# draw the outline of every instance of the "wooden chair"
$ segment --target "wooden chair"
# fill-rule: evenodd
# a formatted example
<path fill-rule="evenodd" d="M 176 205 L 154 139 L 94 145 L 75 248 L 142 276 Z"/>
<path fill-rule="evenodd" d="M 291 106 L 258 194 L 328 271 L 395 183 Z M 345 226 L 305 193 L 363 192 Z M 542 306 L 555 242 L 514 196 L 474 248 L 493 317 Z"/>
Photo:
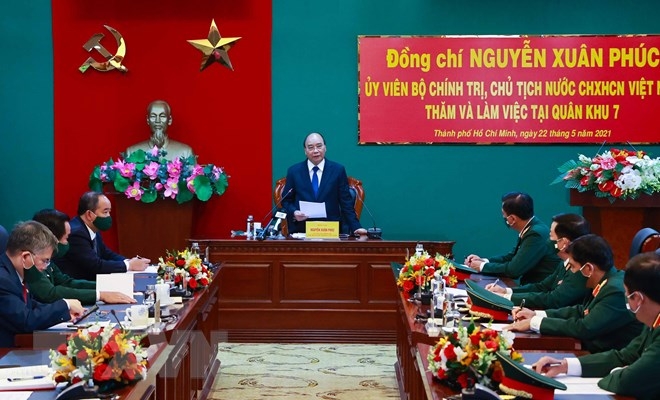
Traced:
<path fill-rule="evenodd" d="M 349 190 L 354 200 L 354 207 L 358 220 L 360 219 L 365 197 L 365 193 L 361 181 L 355 178 L 349 176 L 348 178 Z M 275 186 L 273 194 L 273 199 L 276 205 L 281 206 L 281 202 L 284 188 L 286 184 L 286 176 L 277 180 Z M 286 222 L 285 220 L 282 226 L 282 234 L 287 237 L 288 234 L 288 230 Z"/>
<path fill-rule="evenodd" d="M 643 228 L 636 233 L 632 241 L 629 257 L 631 258 L 637 254 L 656 250 L 660 248 L 660 233 L 654 229 L 647 227 L 648 228 Z"/>

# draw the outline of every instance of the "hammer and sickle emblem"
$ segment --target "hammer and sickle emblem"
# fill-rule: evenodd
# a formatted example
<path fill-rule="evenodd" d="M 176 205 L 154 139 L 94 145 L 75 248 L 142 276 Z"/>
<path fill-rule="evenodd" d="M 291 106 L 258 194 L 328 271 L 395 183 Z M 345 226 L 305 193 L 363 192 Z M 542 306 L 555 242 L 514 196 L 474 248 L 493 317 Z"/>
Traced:
<path fill-rule="evenodd" d="M 91 56 L 78 68 L 83 74 L 90 66 L 96 70 L 104 72 L 116 69 L 123 72 L 127 72 L 129 70 L 122 64 L 126 51 L 126 45 L 124 40 L 117 30 L 107 25 L 103 25 L 114 37 L 117 43 L 117 52 L 113 55 L 104 48 L 100 42 L 104 35 L 103 33 L 95 33 L 83 46 L 84 49 L 89 52 L 94 49 L 102 55 L 107 60 L 104 62 L 96 62 Z"/>

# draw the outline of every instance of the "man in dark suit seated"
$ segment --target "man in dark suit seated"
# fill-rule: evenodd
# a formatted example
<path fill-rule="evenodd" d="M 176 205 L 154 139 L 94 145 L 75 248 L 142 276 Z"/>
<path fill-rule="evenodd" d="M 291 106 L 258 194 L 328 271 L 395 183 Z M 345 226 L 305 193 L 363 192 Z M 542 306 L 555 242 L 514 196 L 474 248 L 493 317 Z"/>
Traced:
<path fill-rule="evenodd" d="M 84 309 L 78 300 L 70 299 L 62 299 L 50 304 L 43 304 L 33 299 L 23 281 L 25 271 L 34 268 L 45 269 L 50 262 L 50 258 L 57 245 L 57 239 L 43 224 L 33 221 L 19 223 L 12 231 L 8 239 L 6 252 L 0 256 L 0 347 L 14 347 L 14 335 L 21 333 L 30 333 L 36 330 L 45 329 L 53 325 L 79 317 L 83 314 Z"/>
<path fill-rule="evenodd" d="M 549 228 L 534 215 L 533 199 L 527 194 L 518 192 L 506 193 L 502 198 L 502 214 L 506 225 L 518 232 L 518 241 L 514 250 L 504 255 L 487 258 L 483 258 L 475 254 L 471 254 L 466 258 L 464 263 L 476 271 L 483 274 L 508 277 L 514 279 L 519 279 L 521 284 L 539 282 L 553 273 L 560 260 L 548 243 Z"/>
<path fill-rule="evenodd" d="M 624 271 L 616 269 L 613 264 L 613 255 L 610 246 L 602 237 L 592 234 L 588 234 L 578 238 L 569 245 L 568 250 L 570 267 L 573 272 L 583 274 L 587 279 L 585 285 L 593 291 L 582 304 L 545 311 L 513 308 L 513 315 L 516 322 L 507 326 L 509 330 L 522 332 L 530 330 L 546 335 L 571 337 L 581 340 L 584 349 L 593 353 L 622 348 L 641 333 L 642 325 L 626 307 L 626 298 L 623 279 Z"/>
<path fill-rule="evenodd" d="M 488 284 L 485 288 L 510 300 L 515 304 L 520 304 L 524 300 L 527 307 L 534 309 L 546 309 L 559 308 L 581 303 L 590 291 L 585 285 L 586 279 L 582 274 L 572 272 L 568 265 L 568 254 L 566 250 L 569 244 L 579 237 L 590 233 L 590 225 L 582 216 L 575 214 L 560 214 L 553 216 L 550 231 L 550 241 L 556 249 L 557 253 L 561 260 L 553 273 L 540 282 L 532 283 L 511 288 L 505 288 L 496 284 Z"/>
<path fill-rule="evenodd" d="M 43 272 L 35 268 L 25 270 L 25 281 L 34 297 L 41 302 L 50 303 L 63 298 L 72 298 L 77 299 L 83 304 L 93 304 L 100 300 L 107 304 L 119 304 L 136 303 L 134 299 L 120 292 L 112 291 L 96 291 L 96 282 L 87 280 L 75 279 L 61 272 L 55 262 L 51 262 Z M 45 209 L 37 212 L 32 219 L 43 224 L 58 238 L 57 255 L 62 258 L 69 250 L 68 237 L 71 231 L 68 215 L 60 211 L 52 209 Z"/>
<path fill-rule="evenodd" d="M 95 281 L 97 274 L 102 274 L 131 271 L 144 271 L 149 264 L 150 260 L 145 258 L 135 257 L 129 259 L 112 251 L 105 246 L 100 232 L 109 229 L 112 224 L 110 200 L 103 193 L 93 192 L 87 192 L 81 196 L 78 207 L 78 215 L 71 220 L 71 233 L 68 239 L 70 247 L 68 252 L 63 257 L 57 256 L 54 261 L 64 273 L 74 278 Z"/>
<path fill-rule="evenodd" d="M 356 235 L 367 235 L 367 230 L 362 228 L 355 212 L 353 199 L 349 190 L 348 179 L 344 166 L 325 158 L 326 148 L 325 141 L 322 135 L 318 133 L 311 133 L 304 139 L 303 146 L 307 159 L 290 167 L 287 172 L 286 184 L 283 190 L 282 206 L 287 210 L 287 222 L 290 233 L 306 232 L 305 221 L 310 220 L 335 221 L 344 221 L 348 226 L 348 231 L 343 233 L 350 233 Z M 299 201 L 320 203 L 324 202 L 327 218 L 310 218 L 300 210 Z"/>
<path fill-rule="evenodd" d="M 534 366 L 537 372 L 544 373 L 551 377 L 564 373 L 575 376 L 592 377 L 605 377 L 598 382 L 598 386 L 619 395 L 643 399 L 660 399 L 660 381 L 657 374 L 660 369 L 660 289 L 660 255 L 656 251 L 635 255 L 627 264 L 624 281 L 628 306 L 637 319 L 645 325 L 641 334 L 621 350 L 611 350 L 606 352 L 561 360 L 546 356 L 540 359 Z"/>

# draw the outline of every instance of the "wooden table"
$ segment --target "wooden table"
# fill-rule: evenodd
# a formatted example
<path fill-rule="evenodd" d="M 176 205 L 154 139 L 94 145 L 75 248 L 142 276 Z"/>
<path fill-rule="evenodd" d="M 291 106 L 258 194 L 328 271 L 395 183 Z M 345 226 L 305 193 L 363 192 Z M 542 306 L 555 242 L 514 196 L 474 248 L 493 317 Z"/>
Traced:
<path fill-rule="evenodd" d="M 176 316 L 176 320 L 166 325 L 160 333 L 149 332 L 142 344 L 154 351 L 153 365 L 151 358 L 147 380 L 125 389 L 132 395 L 126 397 L 122 394 L 122 399 L 129 398 L 159 400 L 188 400 L 205 399 L 210 391 L 220 363 L 216 358 L 218 343 L 226 337 L 217 328 L 217 320 L 214 316 L 217 305 L 220 282 L 217 278 L 219 269 L 215 268 L 215 277 L 208 287 L 195 292 L 193 298 L 180 305 L 172 305 L 163 309 Z M 64 342 L 70 331 L 45 330 L 16 336 L 16 346 L 25 349 L 54 349 Z M 123 320 L 124 310 L 129 305 L 101 305 L 100 310 L 115 310 L 120 320 Z"/>
<path fill-rule="evenodd" d="M 397 341 L 397 362 L 395 367 L 401 399 L 418 399 L 422 395 L 419 391 L 423 389 L 419 381 L 420 365 L 417 359 L 417 348 L 418 344 L 433 345 L 438 341 L 438 337 L 430 337 L 426 331 L 425 324 L 415 319 L 418 314 L 425 315 L 430 306 L 421 305 L 417 302 L 410 302 L 407 294 L 400 290 L 398 296 Z M 516 350 L 573 351 L 581 350 L 580 342 L 573 338 L 542 335 L 533 333 L 522 333 L 516 332 L 516 338 L 513 345 Z M 471 279 L 484 286 L 489 282 L 493 282 L 495 278 L 473 274 Z"/>
<path fill-rule="evenodd" d="M 310 241 L 306 240 L 272 240 L 260 241 L 240 239 L 191 239 L 190 242 L 197 242 L 212 262 L 222 262 L 222 268 L 217 276 L 220 282 L 217 316 L 219 328 L 227 331 L 229 342 L 293 342 L 301 343 L 320 342 L 343 343 L 394 343 L 396 339 L 397 290 L 393 282 L 393 274 L 390 262 L 404 262 L 407 254 L 414 253 L 417 242 L 373 240 Z M 429 253 L 451 254 L 454 242 L 421 242 Z"/>
<path fill-rule="evenodd" d="M 412 377 L 412 384 L 409 399 L 422 400 L 442 400 L 457 393 L 441 383 L 433 379 L 433 375 L 429 368 L 428 360 L 427 356 L 432 346 L 427 344 L 419 343 L 414 350 L 415 362 L 415 373 Z M 570 395 L 562 394 L 562 390 L 555 390 L 554 399 L 579 400 L 598 400 L 605 399 L 632 400 L 632 398 L 618 395 Z M 578 351 L 573 353 L 577 355 L 585 352 Z M 523 357 L 525 356 L 525 352 L 523 352 Z M 544 353 L 552 353 L 548 351 Z"/>

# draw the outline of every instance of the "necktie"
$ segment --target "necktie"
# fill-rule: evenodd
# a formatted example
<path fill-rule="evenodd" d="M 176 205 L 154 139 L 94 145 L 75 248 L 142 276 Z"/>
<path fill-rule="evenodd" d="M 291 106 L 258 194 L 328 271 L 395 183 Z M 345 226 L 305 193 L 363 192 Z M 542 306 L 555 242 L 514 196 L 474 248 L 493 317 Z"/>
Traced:
<path fill-rule="evenodd" d="M 314 193 L 315 198 L 316 198 L 318 194 L 319 184 L 319 179 L 317 173 L 319 169 L 317 165 L 312 168 L 313 173 L 312 178 L 312 186 Z"/>
<path fill-rule="evenodd" d="M 98 236 L 95 236 L 95 237 L 92 242 L 93 242 L 93 247 L 94 251 L 98 256 Z"/>
<path fill-rule="evenodd" d="M 24 301 L 27 305 L 28 290 L 25 284 L 23 282 L 22 287 L 22 292 Z"/>

